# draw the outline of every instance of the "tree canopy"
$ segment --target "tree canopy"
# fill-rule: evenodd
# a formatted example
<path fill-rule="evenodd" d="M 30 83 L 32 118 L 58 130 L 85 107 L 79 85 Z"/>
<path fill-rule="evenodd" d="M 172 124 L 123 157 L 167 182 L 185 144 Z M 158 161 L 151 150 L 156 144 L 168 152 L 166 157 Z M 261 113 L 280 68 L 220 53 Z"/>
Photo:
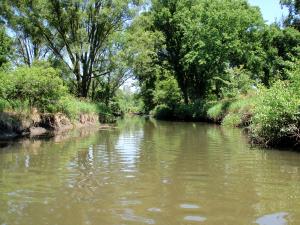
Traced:
<path fill-rule="evenodd" d="M 20 42 L 20 50 L 25 57 L 24 61 L 30 65 L 32 60 L 39 57 L 43 48 L 47 52 L 48 50 L 68 68 L 72 73 L 74 77 L 73 81 L 76 87 L 77 95 L 83 97 L 88 97 L 92 81 L 98 77 L 104 76 L 111 72 L 110 56 L 109 43 L 113 34 L 121 30 L 126 24 L 135 14 L 135 6 L 139 1 L 121 0 L 78 0 L 74 1 L 70 0 L 65 1 L 57 0 L 33 0 L 28 1 L 8 0 L 2 0 L 0 8 L 2 12 L 1 18 L 7 23 L 9 27 L 15 31 Z"/>
<path fill-rule="evenodd" d="M 149 112 L 158 105 L 164 104 L 171 108 L 176 108 L 176 104 L 193 104 L 200 101 L 212 101 L 232 97 L 263 85 L 269 89 L 276 80 L 289 81 L 289 69 L 292 69 L 300 54 L 299 9 L 299 0 L 282 0 L 281 4 L 289 9 L 289 15 L 284 21 L 285 26 L 274 24 L 266 24 L 258 7 L 251 6 L 246 0 L 156 0 L 149 1 L 131 0 L 3 0 L 0 3 L 0 22 L 4 25 L 1 29 L 0 63 L 6 62 L 11 53 L 12 48 L 16 49 L 13 53 L 13 63 L 15 67 L 24 66 L 32 67 L 36 61 L 47 61 L 59 74 L 70 93 L 78 97 L 104 103 L 108 106 L 113 102 L 120 87 L 129 79 L 136 79 L 138 83 L 137 94 L 144 103 L 144 111 Z M 8 32 L 12 38 L 7 37 Z"/>

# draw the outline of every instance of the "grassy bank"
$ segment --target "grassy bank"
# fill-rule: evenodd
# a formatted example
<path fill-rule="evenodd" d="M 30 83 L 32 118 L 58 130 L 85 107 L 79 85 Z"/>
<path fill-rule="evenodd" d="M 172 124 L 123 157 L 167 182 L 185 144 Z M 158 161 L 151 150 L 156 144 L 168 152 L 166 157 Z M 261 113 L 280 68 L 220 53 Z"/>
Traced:
<path fill-rule="evenodd" d="M 40 114 L 55 114 L 60 113 L 65 115 L 71 121 L 77 122 L 83 114 L 98 114 L 103 121 L 111 120 L 112 116 L 110 109 L 103 104 L 89 101 L 86 99 L 80 99 L 72 96 L 69 92 L 68 88 L 60 77 L 59 71 L 44 64 L 29 67 L 20 67 L 14 70 L 4 70 L 0 71 L 0 112 L 2 113 L 18 115 L 21 117 L 29 117 L 34 111 Z"/>

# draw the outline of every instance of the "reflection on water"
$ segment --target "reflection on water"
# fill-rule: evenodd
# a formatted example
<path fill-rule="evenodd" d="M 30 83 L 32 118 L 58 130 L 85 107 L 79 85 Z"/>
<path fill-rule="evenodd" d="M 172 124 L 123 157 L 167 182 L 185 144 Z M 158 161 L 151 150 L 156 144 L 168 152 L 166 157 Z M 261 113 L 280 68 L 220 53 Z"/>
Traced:
<path fill-rule="evenodd" d="M 206 220 L 206 218 L 205 217 L 197 216 L 186 216 L 185 215 L 184 220 L 188 221 L 197 222 L 202 222 Z"/>
<path fill-rule="evenodd" d="M 260 225 L 286 225 L 287 223 L 286 216 L 288 216 L 288 213 L 282 212 L 281 213 L 277 213 L 269 215 L 266 215 L 256 220 L 256 223 Z"/>
<path fill-rule="evenodd" d="M 195 224 L 218 225 L 242 225 L 247 224 L 270 225 L 287 225 L 300 224 L 300 154 L 293 152 L 269 151 L 248 148 L 247 140 L 239 129 L 224 129 L 217 126 L 198 123 L 182 123 L 160 122 L 135 117 L 119 121 L 116 128 L 101 130 L 82 130 L 73 134 L 63 135 L 47 140 L 27 140 L 17 143 L 1 144 L 0 153 L 0 225 L 58 224 L 70 225 L 92 224 L 109 225 L 130 224 L 186 225 Z"/>

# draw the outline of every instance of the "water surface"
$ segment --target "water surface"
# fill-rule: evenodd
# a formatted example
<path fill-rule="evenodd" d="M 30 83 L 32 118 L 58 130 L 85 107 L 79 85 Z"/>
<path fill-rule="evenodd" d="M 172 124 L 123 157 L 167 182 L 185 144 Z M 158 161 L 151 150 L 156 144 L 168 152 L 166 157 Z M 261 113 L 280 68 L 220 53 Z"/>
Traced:
<path fill-rule="evenodd" d="M 250 224 L 267 225 L 300 225 L 300 153 L 251 148 L 241 130 L 237 129 L 225 129 L 217 126 L 200 123 L 159 122 L 136 117 L 119 121 L 116 128 L 101 130 L 83 130 L 64 136 L 59 136 L 46 140 L 26 140 L 6 146 L 3 142 L 0 151 L 0 225 L 129 225 L 133 224 L 184 225 L 200 224 L 207 225 L 246 225 Z"/>

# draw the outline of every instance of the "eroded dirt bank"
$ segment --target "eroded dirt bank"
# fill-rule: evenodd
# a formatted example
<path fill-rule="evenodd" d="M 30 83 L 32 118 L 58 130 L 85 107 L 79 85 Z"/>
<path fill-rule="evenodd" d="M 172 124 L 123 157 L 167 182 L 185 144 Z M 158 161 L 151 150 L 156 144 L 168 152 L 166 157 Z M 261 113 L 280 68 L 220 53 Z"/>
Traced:
<path fill-rule="evenodd" d="M 11 139 L 21 137 L 29 137 L 45 135 L 49 133 L 57 132 L 56 133 L 67 131 L 72 129 L 77 128 L 100 125 L 101 118 L 96 114 L 82 114 L 75 120 L 71 120 L 65 115 L 61 113 L 49 114 L 51 113 L 39 113 L 36 111 L 34 111 L 29 115 L 21 113 L 9 112 L 4 112 L 0 113 L 0 139 Z"/>

